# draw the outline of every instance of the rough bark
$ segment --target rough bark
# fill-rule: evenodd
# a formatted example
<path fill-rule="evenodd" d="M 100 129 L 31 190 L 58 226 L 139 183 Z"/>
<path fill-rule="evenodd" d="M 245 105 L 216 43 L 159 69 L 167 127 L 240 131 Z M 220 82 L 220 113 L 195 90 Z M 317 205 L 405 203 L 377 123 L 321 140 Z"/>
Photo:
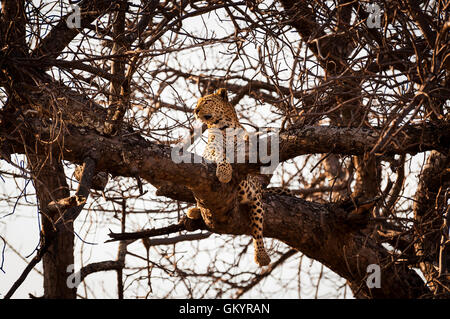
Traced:
<path fill-rule="evenodd" d="M 264 228 L 264 236 L 274 237 L 297 249 L 309 257 L 319 261 L 347 280 L 356 298 L 416 298 L 427 292 L 423 282 L 414 270 L 409 269 L 407 265 L 393 262 L 393 256 L 386 250 L 349 221 L 347 212 L 333 206 L 322 205 L 295 198 L 283 196 L 278 196 L 265 201 L 266 209 Z M 381 265 L 381 287 L 370 289 L 366 283 L 368 273 L 366 268 L 371 264 Z"/>
<path fill-rule="evenodd" d="M 393 264 L 390 254 L 365 234 L 359 232 L 360 226 L 354 225 L 347 217 L 349 212 L 338 208 L 283 196 L 266 198 L 265 236 L 276 238 L 303 252 L 310 257 L 323 263 L 331 269 L 348 280 L 357 297 L 387 297 L 402 298 L 417 297 L 423 293 L 425 289 L 415 272 L 402 265 Z M 107 171 L 115 175 L 128 176 L 138 175 L 157 187 L 161 185 L 170 186 L 181 185 L 191 190 L 195 197 L 202 200 L 202 205 L 208 208 L 213 216 L 212 223 L 206 226 L 213 232 L 240 235 L 250 233 L 248 217 L 244 206 L 239 210 L 234 208 L 236 203 L 235 188 L 240 176 L 236 169 L 234 182 L 224 185 L 215 178 L 215 168 L 213 164 L 179 163 L 172 162 L 171 148 L 145 141 L 136 136 L 125 140 L 118 137 L 100 137 L 94 130 L 88 131 L 69 126 L 64 137 L 64 159 L 76 162 L 88 154 L 96 160 L 98 169 Z M 366 271 L 367 265 L 375 263 L 382 265 L 382 288 L 369 290 L 365 284 Z M 244 163 L 237 167 L 247 167 Z"/>
<path fill-rule="evenodd" d="M 67 267 L 74 264 L 74 242 L 73 223 L 68 221 L 62 231 L 55 233 L 54 228 L 54 224 L 59 217 L 59 211 L 52 210 L 48 209 L 48 204 L 52 201 L 70 196 L 62 163 L 55 157 L 47 158 L 30 155 L 28 159 L 31 170 L 35 175 L 33 179 L 39 203 L 39 209 L 42 215 L 42 239 L 53 241 L 47 252 L 42 258 L 44 273 L 44 298 L 53 299 L 74 299 L 76 296 L 76 289 L 69 288 L 67 284 Z"/>
<path fill-rule="evenodd" d="M 442 283 L 448 283 L 449 280 L 446 275 L 439 279 L 439 273 L 444 274 L 450 273 L 450 269 L 438 269 L 440 262 L 446 265 L 450 265 L 450 256 L 440 254 L 441 238 L 443 232 L 448 232 L 448 229 L 443 229 L 444 219 L 445 213 L 448 209 L 447 204 L 447 193 L 450 187 L 450 167 L 449 156 L 433 151 L 428 157 L 426 165 L 421 174 L 421 178 L 415 195 L 414 210 L 414 216 L 416 223 L 416 232 L 417 240 L 415 244 L 416 253 L 420 258 L 420 267 L 425 277 L 435 294 L 439 294 Z M 447 259 L 444 262 L 439 257 Z"/>

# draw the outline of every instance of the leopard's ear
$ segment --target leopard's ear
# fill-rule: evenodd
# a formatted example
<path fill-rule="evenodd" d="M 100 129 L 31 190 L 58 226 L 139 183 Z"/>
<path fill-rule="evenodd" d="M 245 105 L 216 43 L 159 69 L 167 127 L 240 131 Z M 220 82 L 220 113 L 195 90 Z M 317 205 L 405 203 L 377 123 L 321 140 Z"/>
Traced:
<path fill-rule="evenodd" d="M 214 93 L 223 99 L 224 101 L 228 102 L 228 98 L 227 91 L 225 88 L 221 88 L 219 89 Z"/>

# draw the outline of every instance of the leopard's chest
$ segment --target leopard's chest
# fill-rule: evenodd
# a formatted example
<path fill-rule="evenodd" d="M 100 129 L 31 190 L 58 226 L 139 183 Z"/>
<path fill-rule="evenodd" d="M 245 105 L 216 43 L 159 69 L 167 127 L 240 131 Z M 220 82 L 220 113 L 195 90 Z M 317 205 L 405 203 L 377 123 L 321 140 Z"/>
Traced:
<path fill-rule="evenodd" d="M 242 145 L 239 141 L 244 141 L 244 137 L 245 131 L 240 128 L 231 128 L 226 130 L 208 129 L 208 141 L 203 154 L 203 157 L 209 160 L 216 162 L 220 162 L 231 156 L 235 157 L 237 153 L 241 151 Z"/>

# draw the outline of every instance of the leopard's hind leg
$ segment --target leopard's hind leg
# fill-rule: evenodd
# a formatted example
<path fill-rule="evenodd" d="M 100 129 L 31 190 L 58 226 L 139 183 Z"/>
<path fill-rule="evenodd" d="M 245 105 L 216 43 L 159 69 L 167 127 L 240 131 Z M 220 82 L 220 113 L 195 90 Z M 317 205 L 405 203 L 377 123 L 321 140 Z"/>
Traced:
<path fill-rule="evenodd" d="M 259 182 L 250 176 L 246 181 L 241 182 L 239 191 L 240 201 L 241 203 L 250 205 L 251 234 L 253 238 L 255 262 L 260 266 L 267 266 L 270 262 L 270 258 L 265 250 L 263 238 L 263 224 L 264 210 L 262 204 L 262 197 L 261 188 Z"/>
<path fill-rule="evenodd" d="M 263 235 L 263 211 L 260 200 L 252 203 L 251 214 L 251 223 L 252 233 L 254 248 L 255 259 L 256 263 L 260 266 L 265 266 L 269 264 L 271 260 L 266 251 L 264 246 Z M 257 206 L 254 209 L 253 206 Z"/>

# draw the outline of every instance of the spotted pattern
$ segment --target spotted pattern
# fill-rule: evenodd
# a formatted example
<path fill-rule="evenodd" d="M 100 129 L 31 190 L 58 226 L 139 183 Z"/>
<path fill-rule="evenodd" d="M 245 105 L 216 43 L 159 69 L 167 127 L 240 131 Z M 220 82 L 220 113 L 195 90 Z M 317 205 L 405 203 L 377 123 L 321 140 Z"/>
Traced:
<path fill-rule="evenodd" d="M 219 89 L 214 93 L 200 98 L 194 111 L 196 118 L 207 124 L 208 130 L 208 142 L 203 156 L 207 159 L 213 161 L 217 164 L 216 175 L 221 183 L 228 183 L 232 177 L 232 166 L 226 159 L 225 149 L 226 133 L 226 128 L 238 128 L 245 131 L 239 122 L 237 115 L 232 105 L 228 100 L 226 89 Z M 257 177 L 253 175 L 248 175 L 246 179 L 241 181 L 238 188 L 238 197 L 239 203 L 248 205 L 250 209 L 251 232 L 253 239 L 255 261 L 260 266 L 267 266 L 270 262 L 270 258 L 265 249 L 263 238 L 263 226 L 264 210 L 262 204 L 262 194 L 261 185 Z M 202 208 L 196 207 L 188 210 L 187 217 L 194 219 L 201 218 L 201 212 Z M 235 137 L 234 145 L 236 150 L 237 137 Z"/>

